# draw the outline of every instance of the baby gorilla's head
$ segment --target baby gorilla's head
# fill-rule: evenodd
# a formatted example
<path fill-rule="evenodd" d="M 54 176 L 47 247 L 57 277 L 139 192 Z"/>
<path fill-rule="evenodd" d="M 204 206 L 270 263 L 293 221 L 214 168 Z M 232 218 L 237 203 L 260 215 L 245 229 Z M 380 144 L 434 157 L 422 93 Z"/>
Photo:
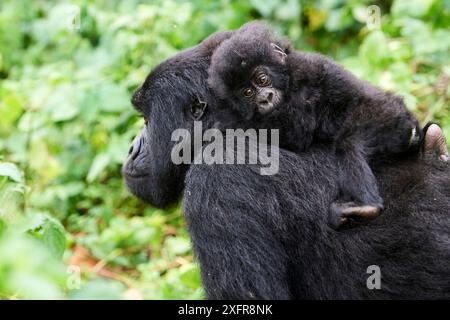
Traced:
<path fill-rule="evenodd" d="M 286 41 L 276 38 L 264 25 L 257 23 L 249 23 L 240 28 L 232 37 L 223 42 L 213 54 L 209 72 L 208 83 L 217 95 L 222 99 L 228 102 L 248 120 L 256 113 L 266 114 L 280 106 L 286 98 L 289 85 L 289 76 L 285 61 L 290 46 Z"/>

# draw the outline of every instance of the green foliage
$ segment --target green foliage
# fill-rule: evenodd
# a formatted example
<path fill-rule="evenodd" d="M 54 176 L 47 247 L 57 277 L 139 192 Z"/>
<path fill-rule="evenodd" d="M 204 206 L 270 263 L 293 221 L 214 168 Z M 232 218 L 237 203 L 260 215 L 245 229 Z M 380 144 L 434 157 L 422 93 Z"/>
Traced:
<path fill-rule="evenodd" d="M 61 289 L 65 282 L 65 277 L 64 266 L 62 262 L 54 257 L 46 247 L 32 237 L 24 236 L 17 232 L 11 232 L 3 235 L 0 239 L 0 255 L 1 259 L 0 268 L 0 298 L 16 298 L 39 299 L 59 299 L 63 297 L 63 293 Z"/>
<path fill-rule="evenodd" d="M 194 262 L 185 224 L 179 208 L 163 211 L 145 206 L 129 194 L 123 186 L 120 169 L 131 141 L 143 123 L 129 103 L 130 95 L 154 66 L 182 49 L 196 44 L 214 31 L 235 28 L 252 19 L 265 19 L 279 32 L 291 38 L 298 49 L 319 51 L 333 57 L 361 77 L 375 84 L 403 95 L 409 108 L 423 121 L 439 121 L 450 139 L 449 83 L 450 79 L 450 9 L 448 2 L 435 0 L 382 1 L 378 4 L 381 12 L 380 25 L 366 8 L 374 2 L 366 0 L 343 1 L 339 0 L 201 1 L 161 0 L 149 1 L 49 1 L 5 0 L 0 3 L 0 298 L 139 299 L 198 299 L 203 297 L 198 267 Z"/>

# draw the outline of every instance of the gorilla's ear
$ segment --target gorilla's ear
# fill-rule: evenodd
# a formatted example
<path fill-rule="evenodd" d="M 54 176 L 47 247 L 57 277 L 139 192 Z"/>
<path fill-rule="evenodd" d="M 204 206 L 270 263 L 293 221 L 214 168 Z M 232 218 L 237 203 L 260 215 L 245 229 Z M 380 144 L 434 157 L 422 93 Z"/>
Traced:
<path fill-rule="evenodd" d="M 191 106 L 191 111 L 190 109 L 191 116 L 193 120 L 198 121 L 201 119 L 205 112 L 207 108 L 207 102 L 203 99 L 197 96 L 196 96 L 192 99 Z"/>
<path fill-rule="evenodd" d="M 272 47 L 276 55 L 280 60 L 281 63 L 284 64 L 286 59 L 287 55 L 283 49 L 278 45 L 274 43 L 271 43 L 271 47 Z"/>

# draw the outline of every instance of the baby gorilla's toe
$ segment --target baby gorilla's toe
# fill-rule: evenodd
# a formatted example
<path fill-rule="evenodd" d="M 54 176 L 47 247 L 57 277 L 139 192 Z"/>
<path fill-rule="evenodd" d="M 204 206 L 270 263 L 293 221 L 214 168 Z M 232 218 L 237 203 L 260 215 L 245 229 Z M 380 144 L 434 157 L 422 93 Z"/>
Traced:
<path fill-rule="evenodd" d="M 360 205 L 353 202 L 335 202 L 331 205 L 330 216 L 330 226 L 335 229 L 339 229 L 345 226 L 347 227 L 351 224 L 356 223 L 358 224 L 370 221 L 378 217 L 381 213 L 382 207 L 370 205 Z"/>

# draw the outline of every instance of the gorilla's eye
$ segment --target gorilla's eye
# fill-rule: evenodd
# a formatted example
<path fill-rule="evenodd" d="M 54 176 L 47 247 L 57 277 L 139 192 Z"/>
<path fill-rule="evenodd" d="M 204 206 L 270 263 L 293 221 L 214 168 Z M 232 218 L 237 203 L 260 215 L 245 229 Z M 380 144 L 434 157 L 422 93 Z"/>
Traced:
<path fill-rule="evenodd" d="M 253 96 L 254 92 L 253 89 L 249 88 L 245 88 L 247 89 L 244 89 L 242 93 L 244 96 L 245 97 L 249 98 L 249 97 Z"/>
<path fill-rule="evenodd" d="M 270 79 L 268 75 L 263 73 L 262 73 L 258 75 L 256 79 L 256 83 L 260 86 L 266 86 L 270 84 Z"/>

